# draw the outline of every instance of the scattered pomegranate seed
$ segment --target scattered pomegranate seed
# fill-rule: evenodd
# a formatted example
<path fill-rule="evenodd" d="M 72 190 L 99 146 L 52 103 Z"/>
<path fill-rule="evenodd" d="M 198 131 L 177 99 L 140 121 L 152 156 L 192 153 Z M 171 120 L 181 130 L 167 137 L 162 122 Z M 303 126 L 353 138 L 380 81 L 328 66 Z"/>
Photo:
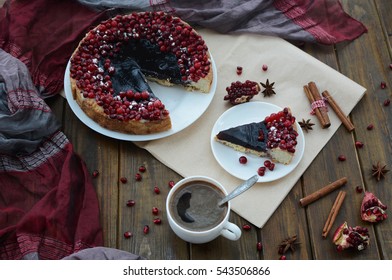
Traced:
<path fill-rule="evenodd" d="M 127 178 L 125 177 L 121 177 L 120 180 L 123 184 L 127 183 Z"/>
<path fill-rule="evenodd" d="M 265 63 L 263 66 L 262 64 L 262 69 L 263 71 L 267 71 L 268 69 L 268 67 Z"/>
<path fill-rule="evenodd" d="M 171 179 L 168 183 L 169 188 L 173 188 L 175 184 L 176 183 L 172 180 Z"/>
<path fill-rule="evenodd" d="M 143 166 L 140 166 L 138 170 L 140 170 L 138 171 L 144 173 L 146 171 L 146 167 L 142 165 Z"/>
<path fill-rule="evenodd" d="M 363 142 L 359 141 L 357 141 L 356 140 L 355 145 L 357 148 L 362 148 L 364 146 Z"/>
<path fill-rule="evenodd" d="M 155 186 L 154 189 L 154 193 L 159 194 L 160 194 L 160 190 L 158 186 Z"/>
<path fill-rule="evenodd" d="M 128 239 L 133 236 L 133 233 L 129 231 L 127 231 L 124 233 L 124 237 Z"/>
<path fill-rule="evenodd" d="M 128 207 L 131 207 L 135 205 L 135 201 L 133 200 L 128 200 L 126 204 Z"/>
<path fill-rule="evenodd" d="M 257 246 L 257 251 L 262 251 L 262 249 L 263 247 L 261 242 L 257 242 L 256 248 Z"/>
<path fill-rule="evenodd" d="M 369 124 L 367 127 L 367 130 L 371 130 L 375 127 L 374 126 L 373 124 Z"/>
<path fill-rule="evenodd" d="M 273 163 L 271 162 L 269 166 L 270 167 L 266 167 L 271 171 L 273 171 L 275 167 L 275 163 Z"/>
<path fill-rule="evenodd" d="M 144 234 L 148 234 L 149 232 L 149 226 L 147 225 L 145 225 L 143 229 Z"/>
<path fill-rule="evenodd" d="M 153 207 L 152 210 L 152 214 L 154 215 L 158 215 L 159 213 L 159 209 L 157 207 Z"/>
<path fill-rule="evenodd" d="M 281 255 L 283 256 L 280 256 L 279 260 L 286 260 L 287 259 L 285 255 Z"/>
<path fill-rule="evenodd" d="M 391 99 L 386 99 L 385 101 L 384 99 L 383 105 L 387 107 L 388 106 L 389 106 L 391 101 L 389 100 Z"/>
<path fill-rule="evenodd" d="M 392 62 L 390 65 L 389 63 L 389 67 L 392 71 Z"/>
<path fill-rule="evenodd" d="M 260 176 L 264 176 L 265 174 L 266 167 L 262 166 L 263 167 L 259 167 L 257 171 L 258 175 Z"/>
<path fill-rule="evenodd" d="M 360 186 L 356 186 L 355 190 L 356 190 L 357 193 L 362 193 L 363 192 L 363 188 Z"/>
<path fill-rule="evenodd" d="M 98 170 L 94 170 L 92 173 L 92 177 L 95 178 L 97 178 L 99 174 L 99 171 Z"/>
<path fill-rule="evenodd" d="M 137 173 L 135 176 L 135 180 L 137 181 L 141 181 L 142 179 L 142 177 L 140 173 Z"/>
<path fill-rule="evenodd" d="M 243 156 L 240 156 L 239 158 L 239 162 L 242 164 L 246 164 L 247 162 L 247 157 Z"/>
<path fill-rule="evenodd" d="M 345 161 L 346 159 L 347 158 L 343 155 L 339 155 L 338 158 L 339 161 Z"/>
<path fill-rule="evenodd" d="M 153 221 L 154 224 L 160 225 L 162 222 L 160 218 L 155 218 Z"/>
<path fill-rule="evenodd" d="M 236 73 L 237 71 L 237 75 L 241 75 L 242 73 L 243 68 L 241 66 L 237 66 Z"/>
<path fill-rule="evenodd" d="M 265 160 L 264 162 L 264 166 L 268 168 L 269 168 L 270 164 L 271 166 L 271 161 L 269 160 Z"/>
<path fill-rule="evenodd" d="M 251 227 L 249 224 L 245 224 L 242 226 L 243 230 L 248 231 L 252 228 Z"/>
<path fill-rule="evenodd" d="M 380 84 L 381 89 L 385 89 L 387 86 L 386 82 L 384 81 L 383 80 Z"/>

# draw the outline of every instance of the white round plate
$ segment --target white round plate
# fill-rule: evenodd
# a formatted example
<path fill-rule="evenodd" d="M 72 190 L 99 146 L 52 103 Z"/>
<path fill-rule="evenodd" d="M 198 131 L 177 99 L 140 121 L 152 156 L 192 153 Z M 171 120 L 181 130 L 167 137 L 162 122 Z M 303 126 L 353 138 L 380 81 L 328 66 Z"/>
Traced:
<path fill-rule="evenodd" d="M 209 93 L 194 92 L 185 90 L 183 87 L 179 86 L 168 87 L 160 85 L 154 82 L 150 82 L 150 86 L 155 95 L 163 102 L 170 113 L 172 123 L 172 127 L 170 130 L 158 133 L 143 135 L 136 135 L 123 133 L 109 130 L 101 126 L 86 115 L 73 98 L 71 89 L 70 78 L 70 62 L 68 62 L 64 79 L 64 90 L 67 101 L 75 115 L 86 125 L 97 132 L 110 137 L 121 140 L 134 141 L 148 141 L 163 138 L 174 134 L 186 128 L 198 119 L 206 110 L 210 104 L 214 96 L 217 84 L 217 72 L 215 62 L 211 56 L 211 63 L 213 71 L 213 79 L 210 91 Z"/>
<path fill-rule="evenodd" d="M 213 154 L 218 163 L 229 173 L 238 178 L 245 180 L 256 174 L 259 167 L 263 166 L 264 161 L 268 158 L 259 157 L 249 154 L 244 154 L 218 142 L 213 138 L 222 130 L 248 123 L 262 121 L 267 116 L 282 110 L 283 109 L 270 103 L 258 102 L 248 102 L 233 107 L 224 112 L 217 120 L 211 132 L 211 146 Z M 298 123 L 296 122 L 298 135 L 297 140 L 296 152 L 291 163 L 287 165 L 276 163 L 275 167 L 273 171 L 267 169 L 264 176 L 260 176 L 258 182 L 268 182 L 276 180 L 285 176 L 295 169 L 303 156 L 305 146 L 305 142 L 303 132 Z M 242 154 L 246 156 L 248 160 L 246 164 L 239 164 L 239 158 Z"/>

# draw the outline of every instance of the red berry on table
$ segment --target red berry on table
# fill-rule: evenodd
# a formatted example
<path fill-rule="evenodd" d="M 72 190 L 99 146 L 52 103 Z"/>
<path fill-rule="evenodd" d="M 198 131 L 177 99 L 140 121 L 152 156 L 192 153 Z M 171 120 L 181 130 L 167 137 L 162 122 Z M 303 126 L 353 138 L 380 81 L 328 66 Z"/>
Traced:
<path fill-rule="evenodd" d="M 247 162 L 247 158 L 244 156 L 240 156 L 239 161 L 241 164 L 246 164 Z"/>

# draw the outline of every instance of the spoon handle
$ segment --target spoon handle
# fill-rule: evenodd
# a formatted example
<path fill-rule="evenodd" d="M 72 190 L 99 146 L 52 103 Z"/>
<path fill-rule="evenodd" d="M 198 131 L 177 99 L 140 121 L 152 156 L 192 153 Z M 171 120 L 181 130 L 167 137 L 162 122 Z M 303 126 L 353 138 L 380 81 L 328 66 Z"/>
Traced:
<path fill-rule="evenodd" d="M 250 188 L 251 187 L 257 182 L 259 177 L 258 175 L 254 175 L 243 183 L 237 187 L 230 193 L 225 197 L 218 203 L 218 206 L 222 206 L 223 204 L 239 195 Z"/>

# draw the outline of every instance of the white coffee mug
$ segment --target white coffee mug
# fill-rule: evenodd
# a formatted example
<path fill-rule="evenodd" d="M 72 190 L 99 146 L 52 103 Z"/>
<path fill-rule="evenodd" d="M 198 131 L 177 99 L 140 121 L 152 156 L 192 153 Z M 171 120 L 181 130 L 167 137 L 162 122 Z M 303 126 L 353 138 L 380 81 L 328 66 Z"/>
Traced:
<path fill-rule="evenodd" d="M 198 230 L 192 230 L 183 226 L 176 221 L 173 215 L 177 215 L 176 213 L 172 213 L 171 211 L 170 203 L 176 191 L 186 184 L 187 185 L 192 182 L 200 181 L 210 183 L 218 189 L 225 195 L 227 195 L 227 191 L 225 189 L 220 183 L 213 179 L 205 176 L 190 176 L 192 177 L 187 177 L 179 181 L 170 191 L 167 197 L 166 204 L 166 208 L 169 224 L 173 231 L 182 239 L 188 242 L 193 243 L 205 243 L 211 241 L 221 235 L 226 238 L 230 240 L 237 240 L 241 237 L 241 232 L 240 228 L 236 225 L 228 221 L 230 214 L 230 200 L 227 204 L 227 209 L 226 213 L 220 222 L 212 228 L 205 230 L 200 231 Z"/>

